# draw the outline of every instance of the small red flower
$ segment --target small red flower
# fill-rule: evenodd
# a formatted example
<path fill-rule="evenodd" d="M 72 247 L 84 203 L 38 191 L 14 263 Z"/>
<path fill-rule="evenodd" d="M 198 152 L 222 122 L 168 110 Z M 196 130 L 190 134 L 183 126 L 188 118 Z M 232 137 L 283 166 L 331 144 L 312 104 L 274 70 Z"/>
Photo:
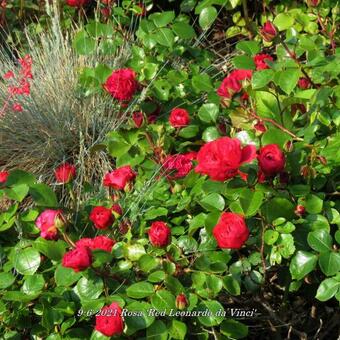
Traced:
<path fill-rule="evenodd" d="M 169 122 L 172 127 L 179 128 L 186 126 L 190 123 L 190 117 L 188 111 L 184 109 L 180 108 L 173 108 L 170 114 L 169 121 Z"/>
<path fill-rule="evenodd" d="M 84 6 L 89 3 L 90 0 L 66 0 L 66 4 L 71 7 L 80 7 Z"/>
<path fill-rule="evenodd" d="M 148 233 L 149 235 L 149 239 L 151 244 L 156 247 L 165 247 L 170 243 L 171 237 L 171 230 L 167 225 L 165 222 L 160 221 L 156 221 L 152 223 Z"/>
<path fill-rule="evenodd" d="M 275 176 L 283 170 L 285 166 L 285 157 L 283 153 L 280 149 L 277 144 L 270 144 L 261 148 L 258 155 L 258 161 L 261 172 L 266 176 L 269 177 Z"/>
<path fill-rule="evenodd" d="M 2 184 L 6 182 L 9 175 L 9 172 L 7 171 L 0 171 L 0 184 Z"/>
<path fill-rule="evenodd" d="M 180 310 L 184 310 L 189 304 L 189 303 L 184 293 L 180 293 L 182 294 L 177 295 L 176 300 L 176 308 Z"/>
<path fill-rule="evenodd" d="M 237 249 L 241 248 L 242 246 L 247 240 L 249 236 L 249 231 L 247 227 L 244 219 L 241 215 L 234 213 L 227 212 L 223 212 L 217 224 L 213 229 L 213 235 L 216 239 L 217 243 L 220 248 Z"/>
<path fill-rule="evenodd" d="M 248 80 L 250 80 L 252 76 L 252 72 L 253 71 L 249 70 L 238 69 L 231 72 L 222 82 L 220 86 L 217 91 L 217 94 L 221 97 L 228 98 L 232 98 L 233 95 L 240 92 L 242 89 L 242 82 Z"/>
<path fill-rule="evenodd" d="M 119 215 L 117 216 L 116 217 L 123 215 L 123 211 L 120 205 L 118 204 L 113 204 L 111 208 L 112 211 L 115 215 Z"/>
<path fill-rule="evenodd" d="M 267 131 L 267 128 L 266 127 L 262 121 L 257 121 L 255 125 L 254 126 L 255 130 L 261 133 L 263 133 Z"/>
<path fill-rule="evenodd" d="M 136 127 L 139 128 L 142 126 L 144 119 L 143 113 L 141 112 L 134 112 L 132 116 L 132 118 L 134 122 Z"/>
<path fill-rule="evenodd" d="M 20 112 L 24 111 L 23 110 L 23 107 L 18 103 L 14 103 L 12 107 L 13 111 Z"/>
<path fill-rule="evenodd" d="M 298 85 L 300 89 L 307 89 L 311 87 L 311 83 L 310 82 L 307 78 L 303 77 L 301 77 L 298 82 Z"/>
<path fill-rule="evenodd" d="M 62 266 L 69 268 L 71 268 L 76 272 L 82 271 L 86 269 L 91 266 L 92 262 L 92 256 L 91 251 L 89 248 L 85 247 L 76 247 L 75 249 L 68 252 L 64 254 L 62 261 Z"/>
<path fill-rule="evenodd" d="M 297 205 L 295 209 L 295 213 L 296 215 L 301 216 L 305 214 L 305 210 L 306 210 L 304 206 L 302 205 Z"/>
<path fill-rule="evenodd" d="M 113 302 L 111 305 L 103 307 L 100 311 L 96 317 L 95 329 L 99 332 L 106 336 L 111 337 L 111 336 L 118 335 L 122 333 L 124 328 L 124 324 L 122 316 L 122 310 L 117 303 Z"/>
<path fill-rule="evenodd" d="M 184 177 L 191 171 L 193 167 L 192 160 L 196 158 L 197 153 L 195 152 L 188 152 L 190 153 L 182 154 L 170 155 L 166 157 L 163 163 L 163 166 L 166 171 L 168 179 L 175 179 Z"/>
<path fill-rule="evenodd" d="M 73 180 L 73 179 L 76 175 L 76 167 L 73 165 L 68 163 L 64 163 L 55 169 L 55 176 L 58 183 L 66 184 Z"/>
<path fill-rule="evenodd" d="M 254 57 L 254 61 L 256 68 L 256 70 L 261 70 L 268 69 L 270 68 L 267 62 L 268 61 L 273 61 L 273 59 L 270 55 L 266 54 L 259 54 Z"/>
<path fill-rule="evenodd" d="M 6 79 L 10 79 L 15 77 L 15 74 L 11 71 L 9 71 L 3 75 L 3 78 Z"/>
<path fill-rule="evenodd" d="M 103 181 L 104 186 L 111 187 L 114 189 L 119 190 L 123 190 L 128 182 L 132 180 L 136 177 L 136 173 L 132 170 L 131 166 L 127 165 L 119 168 L 111 172 L 106 174 Z"/>
<path fill-rule="evenodd" d="M 262 37 L 265 41 L 270 42 L 277 36 L 277 31 L 276 27 L 269 21 L 266 21 L 262 28 L 260 29 L 260 33 Z"/>
<path fill-rule="evenodd" d="M 35 223 L 38 228 L 39 228 L 41 232 L 40 236 L 48 240 L 54 240 L 57 238 L 58 228 L 61 228 L 64 224 L 64 219 L 62 215 L 62 211 L 60 210 L 46 209 L 40 214 Z"/>
<path fill-rule="evenodd" d="M 114 217 L 111 210 L 103 206 L 97 206 L 92 209 L 92 210 L 90 214 L 89 219 L 93 222 L 95 227 L 98 229 L 106 229 L 113 224 L 114 220 Z"/>

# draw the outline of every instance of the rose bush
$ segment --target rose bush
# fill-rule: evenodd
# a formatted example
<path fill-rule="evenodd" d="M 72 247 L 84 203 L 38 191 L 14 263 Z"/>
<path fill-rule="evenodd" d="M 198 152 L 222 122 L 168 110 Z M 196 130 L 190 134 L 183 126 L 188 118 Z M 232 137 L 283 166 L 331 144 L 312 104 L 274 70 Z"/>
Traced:
<path fill-rule="evenodd" d="M 86 339 L 131 338 L 161 339 L 258 338 L 273 336 L 302 338 L 334 335 L 338 330 L 340 292 L 339 135 L 339 53 L 334 29 L 338 20 L 332 1 L 306 2 L 292 8 L 289 3 L 265 5 L 266 11 L 253 18 L 258 26 L 250 23 L 250 3 L 241 2 L 180 2 L 181 14 L 176 16 L 174 11 L 153 12 L 142 18 L 129 0 L 122 7 L 108 1 L 100 3 L 101 9 L 109 9 L 105 21 L 116 14 L 120 22 L 89 22 L 74 36 L 74 47 L 80 55 L 96 55 L 98 62 L 94 67 L 87 66 L 80 69 L 79 90 L 86 97 L 99 94 L 111 98 L 119 108 L 120 125 L 92 147 L 91 153 L 107 153 L 112 159 L 112 169 L 100 178 L 84 184 L 85 196 L 74 197 L 74 189 L 83 171 L 70 162 L 53 169 L 57 183 L 49 186 L 41 182 L 39 176 L 16 169 L 2 169 L 0 176 L 0 193 L 4 209 L 0 216 L 1 263 L 0 276 L 0 329 L 6 338 Z M 217 61 L 214 51 L 201 44 L 203 34 L 216 34 L 213 23 L 222 11 L 233 14 L 234 25 L 224 32 L 227 38 L 243 35 L 235 47 L 232 58 Z M 126 63 L 112 65 L 107 57 L 125 44 L 125 28 L 132 14 L 139 19 Z M 62 190 L 69 194 L 71 203 L 65 207 L 58 198 Z M 198 16 L 198 24 L 192 26 L 189 13 Z M 252 314 L 235 316 L 235 308 Z"/>

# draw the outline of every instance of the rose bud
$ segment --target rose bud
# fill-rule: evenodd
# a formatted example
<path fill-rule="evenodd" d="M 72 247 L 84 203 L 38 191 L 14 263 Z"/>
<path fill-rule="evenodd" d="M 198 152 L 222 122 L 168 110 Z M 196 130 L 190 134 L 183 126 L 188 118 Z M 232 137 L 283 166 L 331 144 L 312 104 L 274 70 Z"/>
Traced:
<path fill-rule="evenodd" d="M 119 228 L 119 232 L 123 235 L 125 235 L 128 231 L 130 227 L 130 224 L 126 221 L 124 221 L 120 223 Z"/>
<path fill-rule="evenodd" d="M 307 110 L 305 105 L 304 104 L 300 104 L 296 103 L 297 104 L 292 104 L 291 107 L 291 114 L 294 116 L 299 110 L 302 114 L 306 113 Z"/>
<path fill-rule="evenodd" d="M 311 84 L 309 80 L 307 78 L 303 77 L 301 77 L 298 82 L 298 85 L 300 89 L 306 89 L 310 88 Z"/>
<path fill-rule="evenodd" d="M 103 206 L 97 206 L 92 209 L 92 210 L 90 214 L 89 219 L 93 222 L 95 227 L 98 229 L 106 229 L 113 224 L 114 220 L 114 217 L 112 213 L 111 209 L 107 208 Z"/>
<path fill-rule="evenodd" d="M 92 256 L 91 251 L 89 248 L 85 247 L 78 247 L 64 254 L 62 261 L 62 266 L 69 268 L 71 268 L 76 272 L 82 271 L 86 269 L 91 266 L 92 262 Z"/>
<path fill-rule="evenodd" d="M 120 205 L 118 204 L 113 204 L 111 208 L 111 210 L 116 218 L 121 217 L 119 216 L 123 215 L 123 211 Z"/>
<path fill-rule="evenodd" d="M 149 236 L 150 243 L 154 246 L 157 247 L 165 247 L 170 243 L 171 237 L 171 230 L 167 225 L 167 224 L 161 221 L 157 221 L 153 222 L 148 232 Z"/>
<path fill-rule="evenodd" d="M 326 165 L 327 165 L 327 159 L 323 156 L 317 156 L 317 158 L 321 164 Z"/>
<path fill-rule="evenodd" d="M 56 179 L 59 184 L 66 184 L 73 180 L 73 179 L 76 175 L 76 168 L 74 165 L 67 163 L 63 163 L 65 164 L 62 164 L 55 169 L 55 175 Z"/>
<path fill-rule="evenodd" d="M 103 307 L 96 317 L 95 330 L 101 333 L 106 336 L 110 337 L 112 336 L 121 334 L 123 332 L 124 326 L 122 315 L 122 310 L 117 303 L 113 302 L 111 305 Z"/>
<path fill-rule="evenodd" d="M 213 235 L 216 239 L 217 243 L 220 248 L 237 249 L 241 248 L 242 246 L 247 240 L 249 236 L 249 231 L 245 223 L 244 219 L 241 215 L 234 213 L 227 212 L 223 212 L 217 224 L 213 229 Z"/>
<path fill-rule="evenodd" d="M 261 148 L 258 155 L 258 163 L 261 170 L 265 176 L 270 177 L 275 176 L 283 170 L 285 166 L 285 157 L 283 153 L 280 149 L 277 144 L 270 144 Z"/>
<path fill-rule="evenodd" d="M 9 172 L 5 171 L 0 171 L 0 184 L 4 184 L 6 182 L 9 175 Z"/>
<path fill-rule="evenodd" d="M 263 39 L 267 42 L 271 42 L 277 35 L 277 30 L 275 26 L 269 21 L 266 21 L 262 28 L 260 29 L 260 33 Z"/>
<path fill-rule="evenodd" d="M 284 149 L 288 152 L 291 152 L 293 149 L 294 145 L 292 141 L 291 140 L 287 141 L 284 145 Z"/>
<path fill-rule="evenodd" d="M 306 178 L 311 177 L 315 177 L 316 173 L 315 169 L 312 169 L 314 168 L 307 166 L 309 165 L 303 165 L 300 169 L 300 173 L 302 176 Z"/>
<path fill-rule="evenodd" d="M 171 112 L 169 118 L 169 122 L 171 126 L 175 128 L 179 128 L 187 126 L 190 122 L 190 117 L 188 111 L 184 109 L 178 108 L 174 108 Z"/>
<path fill-rule="evenodd" d="M 218 181 L 224 181 L 234 177 L 239 174 L 239 167 L 243 164 L 253 161 L 256 157 L 256 147 L 253 145 L 249 145 L 242 147 L 239 139 L 226 137 L 221 137 L 202 146 L 197 154 L 197 160 L 198 164 L 195 169 L 195 172 L 209 176 L 211 180 Z"/>
<path fill-rule="evenodd" d="M 136 176 L 136 173 L 132 170 L 131 166 L 127 165 L 119 168 L 111 172 L 106 174 L 103 181 L 104 186 L 111 187 L 114 189 L 119 190 L 123 190 L 129 181 L 133 180 Z"/>
<path fill-rule="evenodd" d="M 305 214 L 305 207 L 302 205 L 297 205 L 294 212 L 295 212 L 296 215 L 301 216 Z"/>
<path fill-rule="evenodd" d="M 307 5 L 313 7 L 317 7 L 319 5 L 320 1 L 321 0 L 307 0 Z"/>
<path fill-rule="evenodd" d="M 132 118 L 136 127 L 139 128 L 142 126 L 144 119 L 143 113 L 141 112 L 134 112 L 132 116 Z"/>
<path fill-rule="evenodd" d="M 261 121 L 257 121 L 255 125 L 254 126 L 255 130 L 260 133 L 263 133 L 267 131 L 267 129 L 263 122 Z"/>
<path fill-rule="evenodd" d="M 89 3 L 90 0 L 66 0 L 66 4 L 69 6 L 74 7 L 80 7 L 84 6 Z"/>
<path fill-rule="evenodd" d="M 109 76 L 104 85 L 104 89 L 111 94 L 112 97 L 120 101 L 130 101 L 135 93 L 138 89 L 138 83 L 136 79 L 136 74 L 132 69 L 127 68 L 121 69 L 115 71 Z"/>
<path fill-rule="evenodd" d="M 176 308 L 180 310 L 184 310 L 189 304 L 187 299 L 184 293 L 179 294 L 176 298 Z"/>
<path fill-rule="evenodd" d="M 41 232 L 40 236 L 48 240 L 53 240 L 57 238 L 58 229 L 62 229 L 64 227 L 65 223 L 64 217 L 62 215 L 62 211 L 60 210 L 47 209 L 41 213 L 37 219 L 35 223 L 38 228 L 39 228 Z"/>
<path fill-rule="evenodd" d="M 257 55 L 253 58 L 256 68 L 257 72 L 259 70 L 269 69 L 270 68 L 268 64 L 267 65 L 267 61 L 273 61 L 273 59 L 270 55 L 266 54 L 259 54 Z"/>

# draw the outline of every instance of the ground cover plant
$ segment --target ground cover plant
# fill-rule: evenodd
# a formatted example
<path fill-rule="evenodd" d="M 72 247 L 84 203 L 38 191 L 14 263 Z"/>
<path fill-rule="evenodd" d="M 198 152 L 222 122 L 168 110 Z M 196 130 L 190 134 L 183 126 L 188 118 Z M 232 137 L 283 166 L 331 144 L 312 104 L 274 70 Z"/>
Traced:
<path fill-rule="evenodd" d="M 2 38 L 7 41 L 0 55 L 1 74 L 0 91 L 0 204 L 0 334 L 3 339 L 248 339 L 319 339 L 339 337 L 340 265 L 339 137 L 340 113 L 338 10 L 337 1 L 200 1 L 158 2 L 65 0 L 61 2 L 26 1 L 0 2 L 4 31 L 25 23 L 26 32 Z"/>

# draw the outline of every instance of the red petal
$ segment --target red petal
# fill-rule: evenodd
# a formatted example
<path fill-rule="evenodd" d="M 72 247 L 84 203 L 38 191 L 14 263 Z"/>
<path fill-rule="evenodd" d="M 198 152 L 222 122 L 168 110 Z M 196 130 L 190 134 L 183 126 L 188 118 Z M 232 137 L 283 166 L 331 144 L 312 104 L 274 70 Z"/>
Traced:
<path fill-rule="evenodd" d="M 250 145 L 245 146 L 242 150 L 241 163 L 250 162 L 254 159 L 256 158 L 256 148 L 255 146 L 250 144 Z"/>

